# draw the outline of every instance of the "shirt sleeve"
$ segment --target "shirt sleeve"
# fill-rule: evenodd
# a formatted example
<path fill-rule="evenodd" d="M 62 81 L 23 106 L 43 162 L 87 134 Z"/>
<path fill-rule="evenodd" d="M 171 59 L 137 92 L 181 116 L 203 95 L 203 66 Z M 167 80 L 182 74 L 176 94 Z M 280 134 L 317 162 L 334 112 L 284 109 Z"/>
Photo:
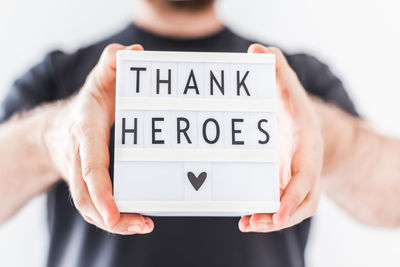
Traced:
<path fill-rule="evenodd" d="M 54 101 L 57 93 L 57 87 L 54 72 L 55 59 L 60 52 L 57 51 L 47 54 L 42 62 L 34 66 L 14 82 L 0 105 L 0 123 L 5 121 L 18 112 L 29 110 L 43 103 Z"/>
<path fill-rule="evenodd" d="M 357 112 L 352 101 L 344 88 L 343 83 L 333 74 L 328 66 L 312 56 L 304 54 L 297 54 L 295 55 L 287 56 L 288 61 L 297 74 L 304 88 L 311 94 L 320 98 L 325 101 L 336 105 L 351 115 L 358 116 Z"/>

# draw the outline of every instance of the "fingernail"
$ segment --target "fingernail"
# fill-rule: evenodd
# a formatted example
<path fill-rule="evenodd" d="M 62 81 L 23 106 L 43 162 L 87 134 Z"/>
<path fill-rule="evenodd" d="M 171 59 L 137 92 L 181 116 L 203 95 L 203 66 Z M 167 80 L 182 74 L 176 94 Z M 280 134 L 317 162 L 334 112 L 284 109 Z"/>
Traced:
<path fill-rule="evenodd" d="M 129 227 L 128 226 L 128 231 L 135 233 L 143 232 L 142 231 L 142 230 L 140 226 L 136 224 L 134 225 L 133 225 Z"/>
<path fill-rule="evenodd" d="M 146 224 L 143 231 L 145 233 L 149 233 L 150 231 L 150 226 L 147 224 Z"/>

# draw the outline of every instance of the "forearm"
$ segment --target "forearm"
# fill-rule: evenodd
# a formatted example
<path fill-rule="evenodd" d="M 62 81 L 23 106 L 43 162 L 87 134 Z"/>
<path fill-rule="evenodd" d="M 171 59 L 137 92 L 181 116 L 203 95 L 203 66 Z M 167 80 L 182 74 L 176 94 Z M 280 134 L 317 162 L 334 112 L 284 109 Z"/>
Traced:
<path fill-rule="evenodd" d="M 0 224 L 16 213 L 28 200 L 47 189 L 59 179 L 59 175 L 53 165 L 44 142 L 44 134 L 49 122 L 53 119 L 58 108 L 58 105 L 54 104 L 36 108 L 36 109 L 16 116 L 0 126 L 0 203 Z"/>
<path fill-rule="evenodd" d="M 398 206 L 400 191 L 400 141 L 382 136 L 369 127 L 365 122 L 346 113 L 333 106 L 314 100 L 315 104 L 320 115 L 325 147 L 322 180 L 325 191 L 331 198 L 353 217 L 358 220 L 371 225 L 393 227 L 400 226 L 400 210 Z"/>

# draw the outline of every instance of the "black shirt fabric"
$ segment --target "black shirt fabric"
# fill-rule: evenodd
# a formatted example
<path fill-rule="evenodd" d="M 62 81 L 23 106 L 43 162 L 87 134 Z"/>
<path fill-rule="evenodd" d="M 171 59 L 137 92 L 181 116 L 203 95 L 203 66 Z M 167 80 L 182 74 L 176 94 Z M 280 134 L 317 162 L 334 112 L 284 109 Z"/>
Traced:
<path fill-rule="evenodd" d="M 85 222 L 71 202 L 67 185 L 61 181 L 49 191 L 47 200 L 48 224 L 50 235 L 50 245 L 48 260 L 48 267 L 77 266 L 87 267 L 182 266 L 244 266 L 248 267 L 265 266 L 299 267 L 304 266 L 304 252 L 310 225 L 310 219 L 290 228 L 277 232 L 265 234 L 261 233 L 241 233 L 238 229 L 238 218 L 224 217 L 154 217 L 155 229 L 151 234 L 145 235 L 122 236 L 110 234 Z M 146 50 L 232 52 L 246 52 L 249 45 L 254 42 L 237 35 L 227 28 L 211 36 L 187 40 L 176 39 L 155 35 L 130 24 L 120 32 L 102 41 L 79 50 L 71 54 L 55 51 L 47 55 L 42 63 L 35 66 L 14 83 L 2 104 L 0 111 L 0 122 L 4 121 L 17 112 L 30 109 L 44 103 L 66 98 L 78 90 L 83 84 L 89 72 L 93 68 L 105 46 L 111 43 L 120 43 L 126 45 L 141 43 Z M 353 105 L 339 80 L 331 72 L 328 67 L 315 58 L 305 54 L 287 55 L 288 61 L 297 74 L 302 84 L 309 93 L 337 105 L 347 112 L 357 115 Z M 112 155 L 114 141 L 111 139 L 110 150 Z M 111 168 L 113 163 L 111 154 Z"/>

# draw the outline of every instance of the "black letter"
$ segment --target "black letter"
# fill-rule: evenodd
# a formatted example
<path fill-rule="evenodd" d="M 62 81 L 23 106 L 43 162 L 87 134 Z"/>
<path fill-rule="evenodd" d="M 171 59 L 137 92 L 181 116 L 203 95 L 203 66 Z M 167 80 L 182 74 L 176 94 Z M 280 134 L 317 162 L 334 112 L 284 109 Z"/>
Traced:
<path fill-rule="evenodd" d="M 137 118 L 134 118 L 134 128 L 132 129 L 126 129 L 126 118 L 122 118 L 122 144 L 125 144 L 125 134 L 128 133 L 133 133 L 134 135 L 134 144 L 137 144 L 137 134 L 136 130 L 137 126 Z"/>
<path fill-rule="evenodd" d="M 162 132 L 162 130 L 160 129 L 156 129 L 155 126 L 155 122 L 158 121 L 164 121 L 164 118 L 152 118 L 152 144 L 164 144 L 164 140 L 156 140 L 155 137 L 155 133 L 158 132 Z"/>
<path fill-rule="evenodd" d="M 221 91 L 222 95 L 224 95 L 224 70 L 221 70 L 221 82 L 220 84 L 214 75 L 212 71 L 210 71 L 210 95 L 213 95 L 214 83 L 216 84 L 220 91 Z"/>
<path fill-rule="evenodd" d="M 219 138 L 220 134 L 220 130 L 218 122 L 214 119 L 210 118 L 204 121 L 203 126 L 202 131 L 204 140 L 209 144 L 213 144 L 217 142 Z M 209 122 L 213 122 L 215 124 L 216 130 L 216 135 L 214 139 L 213 140 L 209 140 L 207 136 L 207 134 L 206 127 Z"/>
<path fill-rule="evenodd" d="M 197 96 L 199 93 L 199 92 L 196 80 L 194 75 L 193 68 L 191 71 L 185 87 L 184 94 L 187 94 L 187 90 L 190 89 L 195 89 L 196 91 Z M 193 80 L 193 85 L 190 85 L 190 81 Z"/>
<path fill-rule="evenodd" d="M 185 118 L 181 117 L 178 117 L 177 120 L 177 143 L 180 144 L 181 142 L 181 138 L 180 134 L 183 133 L 188 143 L 190 144 L 192 143 L 187 133 L 188 128 L 189 130 L 190 125 L 189 120 Z M 181 121 L 184 121 L 186 125 L 185 126 L 183 129 L 181 129 L 180 124 Z"/>
<path fill-rule="evenodd" d="M 244 141 L 236 141 L 235 138 L 235 134 L 237 133 L 241 133 L 241 130 L 236 130 L 235 127 L 235 123 L 238 122 L 242 122 L 245 120 L 241 119 L 232 119 L 232 145 L 244 145 Z"/>
<path fill-rule="evenodd" d="M 137 71 L 136 74 L 136 92 L 139 93 L 140 76 L 140 71 L 146 71 L 146 68 L 142 67 L 131 67 L 130 70 L 133 71 Z"/>
<path fill-rule="evenodd" d="M 171 69 L 168 69 L 168 79 L 164 80 L 161 80 L 160 77 L 160 69 L 157 69 L 156 76 L 157 74 L 156 81 L 157 79 L 157 84 L 156 93 L 159 94 L 160 88 L 160 84 L 163 83 L 167 83 L 168 85 L 168 94 L 171 94 Z"/>
<path fill-rule="evenodd" d="M 237 94 L 239 97 L 240 93 L 240 87 L 242 87 L 243 86 L 245 90 L 247 95 L 250 96 L 250 94 L 247 87 L 245 83 L 245 80 L 247 76 L 249 73 L 249 71 L 246 71 L 246 72 L 242 79 L 240 81 L 240 73 L 241 72 L 237 71 Z"/>
<path fill-rule="evenodd" d="M 267 123 L 269 121 L 265 119 L 261 119 L 258 123 L 258 128 L 261 132 L 265 134 L 266 137 L 264 141 L 260 140 L 257 142 L 260 144 L 265 144 L 269 142 L 270 137 L 267 131 L 265 130 L 261 127 L 261 123 L 263 122 Z"/>

